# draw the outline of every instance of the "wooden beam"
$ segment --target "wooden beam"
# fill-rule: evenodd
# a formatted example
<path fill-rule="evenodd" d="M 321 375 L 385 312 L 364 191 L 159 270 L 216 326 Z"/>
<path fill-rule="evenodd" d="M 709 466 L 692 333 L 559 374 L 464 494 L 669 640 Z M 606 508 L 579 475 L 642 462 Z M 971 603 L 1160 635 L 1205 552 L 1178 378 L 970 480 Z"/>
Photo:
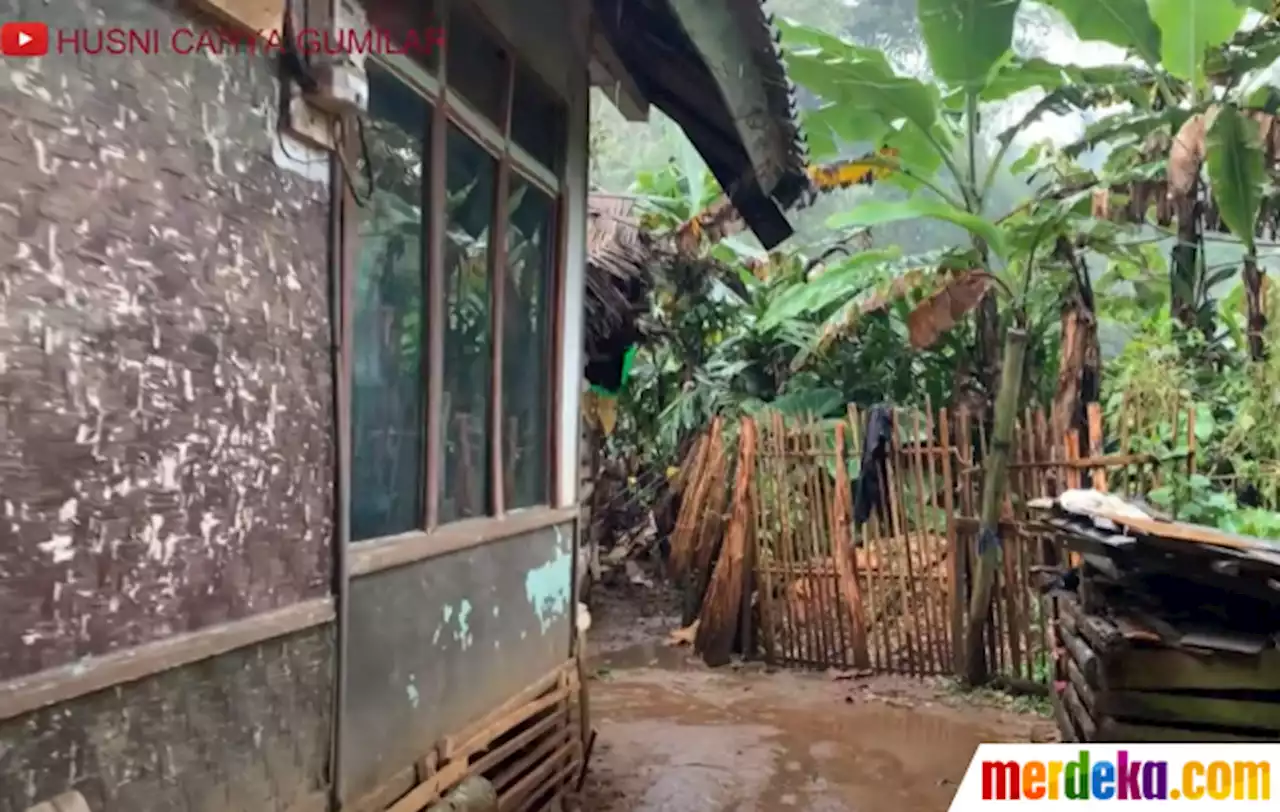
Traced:
<path fill-rule="evenodd" d="M 242 29 L 264 37 L 272 32 L 281 32 L 286 4 L 285 0 L 191 0 L 192 5 L 196 8 Z"/>
<path fill-rule="evenodd" d="M 1123 716 L 1127 719 L 1182 725 L 1208 726 L 1274 732 L 1273 737 L 1280 740 L 1280 703 L 1179 694 L 1131 691 L 1099 692 L 1097 712 L 1112 716 Z"/>
<path fill-rule="evenodd" d="M 1263 742 L 1275 744 L 1275 737 L 1266 735 L 1252 736 L 1245 734 L 1198 730 L 1187 730 L 1176 728 L 1121 722 L 1108 717 L 1102 717 L 1099 722 L 1097 742 L 1127 743 L 1132 742 L 1183 742 L 1200 744 L 1222 742 Z"/>
<path fill-rule="evenodd" d="M 649 116 L 649 102 L 605 36 L 597 31 L 593 31 L 591 37 L 590 77 L 592 86 L 600 87 L 611 102 L 628 121 L 635 122 L 647 121 Z"/>
<path fill-rule="evenodd" d="M 1269 649 L 1255 656 L 1190 651 L 1179 649 L 1134 648 L 1106 663 L 1106 681 L 1110 687 L 1120 690 L 1239 690 L 1280 691 L 1280 651 Z"/>
<path fill-rule="evenodd" d="M 353 547 L 349 554 L 350 575 L 354 578 L 507 539 L 517 535 L 576 521 L 579 517 L 577 506 L 566 508 L 538 508 L 516 512 L 500 518 L 486 517 L 463 520 L 443 525 L 431 531 L 413 531 L 374 541 L 364 542 Z"/>
<path fill-rule="evenodd" d="M 307 601 L 247 618 L 82 660 L 0 684 L 0 721 L 118 685 L 137 681 L 149 676 L 330 622 L 335 618 L 333 599 L 327 597 Z"/>

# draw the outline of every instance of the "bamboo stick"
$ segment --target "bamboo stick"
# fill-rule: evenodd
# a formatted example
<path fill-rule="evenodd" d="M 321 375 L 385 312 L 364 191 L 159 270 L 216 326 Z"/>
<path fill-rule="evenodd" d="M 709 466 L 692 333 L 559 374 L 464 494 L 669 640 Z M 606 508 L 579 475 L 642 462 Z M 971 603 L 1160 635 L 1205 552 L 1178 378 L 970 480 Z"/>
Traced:
<path fill-rule="evenodd" d="M 979 567 L 971 603 L 968 635 L 966 675 L 970 684 L 982 684 L 988 679 L 989 672 L 981 656 L 981 633 L 991 610 L 991 591 L 1001 550 L 998 527 L 999 511 L 1003 501 L 1010 440 L 1021 388 L 1021 377 L 1028 335 L 1023 329 L 1011 327 L 1006 334 L 1001 386 L 997 398 L 992 450 L 984 460 L 985 476 L 981 519 Z"/>

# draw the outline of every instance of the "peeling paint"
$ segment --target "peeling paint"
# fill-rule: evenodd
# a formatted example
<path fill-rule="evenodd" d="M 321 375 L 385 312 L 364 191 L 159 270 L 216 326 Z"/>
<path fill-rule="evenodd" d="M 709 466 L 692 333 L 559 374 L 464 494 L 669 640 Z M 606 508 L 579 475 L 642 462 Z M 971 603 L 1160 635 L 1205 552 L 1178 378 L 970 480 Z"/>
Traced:
<path fill-rule="evenodd" d="M 419 708 L 420 700 L 420 694 L 415 683 L 415 676 L 410 674 L 408 683 L 406 686 L 406 693 L 410 705 L 415 709 Z"/>
<path fill-rule="evenodd" d="M 571 588 L 572 557 L 558 545 L 557 554 L 552 560 L 528 573 L 525 580 L 526 596 L 539 622 L 543 634 L 547 633 L 557 620 L 567 614 Z M 557 539 L 561 540 L 560 532 L 557 527 Z"/>

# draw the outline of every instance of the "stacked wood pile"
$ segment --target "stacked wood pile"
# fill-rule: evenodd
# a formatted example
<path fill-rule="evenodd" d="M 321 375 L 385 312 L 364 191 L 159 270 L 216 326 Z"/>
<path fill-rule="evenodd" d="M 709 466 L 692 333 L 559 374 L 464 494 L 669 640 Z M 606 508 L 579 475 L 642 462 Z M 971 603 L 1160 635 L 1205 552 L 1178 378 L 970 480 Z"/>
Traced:
<path fill-rule="evenodd" d="M 1158 741 L 1163 742 L 1276 741 L 1280 732 L 1280 543 L 1230 535 L 1211 529 L 1164 520 L 1115 497 L 1090 491 L 1069 491 L 1049 504 L 1042 524 L 1081 557 L 1078 569 L 1052 574 L 1056 683 L 1051 699 L 1064 740 L 1108 742 Z"/>
<path fill-rule="evenodd" d="M 580 661 L 566 662 L 464 729 L 442 739 L 413 766 L 365 796 L 345 805 L 342 812 L 419 812 L 438 809 L 487 810 L 495 808 L 500 812 L 530 812 L 551 807 L 573 795 L 580 788 L 592 738 Z"/>

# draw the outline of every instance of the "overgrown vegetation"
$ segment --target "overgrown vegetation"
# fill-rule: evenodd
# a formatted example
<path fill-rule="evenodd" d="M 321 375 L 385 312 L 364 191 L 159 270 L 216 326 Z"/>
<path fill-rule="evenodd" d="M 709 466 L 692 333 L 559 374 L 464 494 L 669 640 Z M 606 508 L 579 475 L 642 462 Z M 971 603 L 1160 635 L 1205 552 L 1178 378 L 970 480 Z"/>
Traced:
<path fill-rule="evenodd" d="M 899 43 L 880 42 L 878 48 L 791 21 L 781 24 L 788 68 L 810 102 L 802 117 L 814 164 L 857 155 L 875 180 L 875 189 L 838 192 L 819 229 L 809 225 L 783 249 L 766 255 L 733 228 L 701 228 L 699 219 L 720 193 L 693 153 L 635 175 L 631 190 L 644 204 L 646 229 L 680 246 L 680 261 L 658 269 L 651 314 L 661 333 L 643 349 L 620 406 L 609 452 L 632 472 L 667 470 L 712 417 L 775 410 L 835 417 L 847 404 L 966 405 L 986 413 L 997 397 L 1003 338 L 1015 327 L 1028 336 L 1018 403 L 1053 407 L 1062 428 L 1083 425 L 1085 402 L 1100 399 L 1114 426 L 1122 414 L 1140 450 L 1176 454 L 1172 414 L 1193 406 L 1199 473 L 1165 483 L 1148 497 L 1181 517 L 1263 537 L 1280 537 L 1280 360 L 1270 350 L 1280 336 L 1266 296 L 1276 217 L 1275 162 L 1280 135 L 1271 114 L 1280 98 L 1280 26 L 1263 0 L 1055 0 L 1034 8 L 1036 19 L 1117 48 L 1112 64 L 1055 64 L 1015 46 L 1016 1 L 918 0 L 912 28 L 920 32 L 928 68 L 909 76 Z M 1090 121 L 1077 141 L 1029 143 L 1026 134 L 1049 115 Z M 924 251 L 897 236 L 924 223 L 944 238 Z M 1008 117 L 1008 101 L 1034 96 L 1013 121 L 993 133 L 984 121 Z"/>

